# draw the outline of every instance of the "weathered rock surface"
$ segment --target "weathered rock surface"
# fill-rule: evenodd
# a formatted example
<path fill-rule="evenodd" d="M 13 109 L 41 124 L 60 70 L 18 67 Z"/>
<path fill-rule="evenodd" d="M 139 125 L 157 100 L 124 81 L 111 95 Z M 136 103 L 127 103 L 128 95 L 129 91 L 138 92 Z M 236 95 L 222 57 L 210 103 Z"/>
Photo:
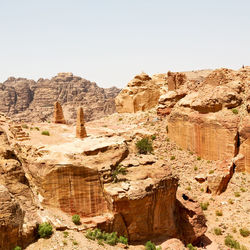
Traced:
<path fill-rule="evenodd" d="M 175 73 L 169 71 L 167 75 L 168 75 L 168 90 L 171 91 L 178 89 L 186 82 L 187 78 L 185 74 L 177 72 Z"/>
<path fill-rule="evenodd" d="M 158 81 L 154 80 L 146 74 L 142 73 L 143 74 L 135 76 L 133 80 L 128 83 L 127 87 L 122 90 L 116 98 L 115 101 L 116 105 L 116 109 L 118 113 L 134 113 L 138 111 L 145 111 L 155 106 L 158 102 L 160 94 L 160 89 L 158 83 Z"/>
<path fill-rule="evenodd" d="M 79 77 L 75 76 L 71 73 L 60 73 L 51 79 L 39 79 L 37 82 L 23 78 L 17 78 L 11 77 L 1 85 L 0 83 L 0 111 L 13 118 L 16 120 L 22 120 L 28 122 L 33 121 L 38 122 L 51 120 L 53 113 L 53 104 L 57 101 L 61 103 L 63 107 L 66 120 L 71 123 L 75 122 L 76 116 L 76 112 L 75 107 L 80 106 L 84 106 L 85 120 L 93 120 L 115 112 L 115 105 L 114 98 L 116 97 L 120 90 L 114 87 L 106 89 L 100 88 L 94 83 Z"/>
<path fill-rule="evenodd" d="M 55 123 L 62 124 L 66 124 L 65 118 L 64 117 L 63 110 L 59 102 L 55 102 L 54 105 L 54 117 L 53 122 Z"/>
<path fill-rule="evenodd" d="M 83 108 L 81 107 L 79 107 L 77 113 L 76 130 L 76 137 L 81 138 L 87 137 L 86 129 L 85 128 L 84 123 L 84 119 Z"/>

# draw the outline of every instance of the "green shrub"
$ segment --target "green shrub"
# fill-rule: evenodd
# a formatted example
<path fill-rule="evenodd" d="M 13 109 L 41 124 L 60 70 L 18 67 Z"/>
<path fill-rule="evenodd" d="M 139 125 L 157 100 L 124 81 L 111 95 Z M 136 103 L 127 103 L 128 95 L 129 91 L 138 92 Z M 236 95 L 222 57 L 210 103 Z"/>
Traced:
<path fill-rule="evenodd" d="M 150 241 L 147 241 L 145 246 L 145 250 L 156 250 L 156 248 L 155 244 Z"/>
<path fill-rule="evenodd" d="M 185 189 L 189 191 L 191 190 L 191 187 L 189 186 Z"/>
<path fill-rule="evenodd" d="M 209 205 L 209 202 L 204 202 L 206 203 L 200 203 L 201 209 L 203 210 L 207 210 Z"/>
<path fill-rule="evenodd" d="M 128 245 L 128 239 L 126 237 L 122 236 L 120 236 L 118 240 L 118 242 L 123 244 Z"/>
<path fill-rule="evenodd" d="M 151 138 L 153 140 L 157 139 L 156 138 L 156 135 L 152 135 Z"/>
<path fill-rule="evenodd" d="M 241 228 L 240 231 L 241 236 L 246 237 L 248 237 L 250 235 L 250 231 L 246 228 Z"/>
<path fill-rule="evenodd" d="M 73 240 L 72 244 L 73 242 L 73 245 L 78 245 L 78 242 L 75 240 Z"/>
<path fill-rule="evenodd" d="M 40 131 L 39 127 L 35 127 L 36 130 L 39 131 Z"/>
<path fill-rule="evenodd" d="M 214 172 L 214 170 L 210 170 L 209 173 L 209 174 L 213 174 Z"/>
<path fill-rule="evenodd" d="M 119 118 L 119 121 L 122 121 L 123 119 L 124 118 Z"/>
<path fill-rule="evenodd" d="M 222 216 L 223 214 L 224 213 L 220 210 L 216 210 L 216 216 Z"/>
<path fill-rule="evenodd" d="M 18 246 L 17 246 L 12 250 L 22 250 L 22 248 Z"/>
<path fill-rule="evenodd" d="M 25 124 L 24 125 L 23 123 L 22 128 L 26 129 L 30 128 Z"/>
<path fill-rule="evenodd" d="M 166 138 L 166 141 L 169 142 L 171 140 L 168 138 Z"/>
<path fill-rule="evenodd" d="M 220 228 L 214 228 L 214 231 L 215 235 L 222 235 L 222 232 Z"/>
<path fill-rule="evenodd" d="M 47 222 L 43 222 L 45 223 L 40 224 L 38 229 L 38 233 L 41 238 L 48 238 L 52 235 L 53 231 L 51 224 Z"/>
<path fill-rule="evenodd" d="M 66 238 L 70 235 L 69 234 L 66 230 L 64 233 L 63 231 L 64 237 L 65 238 Z"/>
<path fill-rule="evenodd" d="M 232 235 L 228 235 L 225 237 L 225 241 L 224 242 L 226 246 L 237 249 L 240 249 L 240 245 L 238 241 L 233 239 L 233 236 Z"/>
<path fill-rule="evenodd" d="M 196 165 L 194 168 L 194 171 L 197 171 L 198 169 L 198 167 Z"/>
<path fill-rule="evenodd" d="M 197 160 L 201 160 L 201 157 L 199 156 L 198 155 Z"/>
<path fill-rule="evenodd" d="M 171 156 L 170 160 L 171 158 L 171 160 L 175 160 L 175 156 Z"/>
<path fill-rule="evenodd" d="M 152 143 L 148 138 L 144 138 L 136 142 L 136 146 L 138 151 L 140 154 L 144 154 L 151 153 L 153 150 Z"/>
<path fill-rule="evenodd" d="M 104 246 L 103 240 L 102 239 L 98 239 L 98 244 Z"/>
<path fill-rule="evenodd" d="M 72 216 L 72 222 L 76 225 L 80 225 L 80 216 L 76 214 Z"/>
<path fill-rule="evenodd" d="M 234 109 L 233 107 L 232 112 L 237 115 L 238 113 L 238 111 L 235 107 Z"/>
<path fill-rule="evenodd" d="M 242 187 L 240 188 L 241 192 L 246 192 L 246 189 Z"/>
<path fill-rule="evenodd" d="M 117 234 L 116 232 L 113 232 L 109 234 L 108 235 L 105 241 L 106 243 L 112 246 L 116 245 L 118 243 L 118 239 Z"/>
<path fill-rule="evenodd" d="M 118 183 L 118 176 L 119 174 L 126 175 L 127 173 L 127 172 L 126 168 L 119 165 L 115 168 L 115 169 L 111 171 L 111 178 L 112 182 L 116 183 L 117 181 Z"/>
<path fill-rule="evenodd" d="M 42 134 L 43 135 L 50 136 L 50 135 L 49 131 L 42 131 L 41 135 Z"/>
<path fill-rule="evenodd" d="M 228 202 L 230 204 L 234 204 L 233 200 L 231 199 L 229 199 Z"/>
<path fill-rule="evenodd" d="M 190 250 L 196 250 L 198 248 L 194 247 L 190 242 L 186 247 Z"/>

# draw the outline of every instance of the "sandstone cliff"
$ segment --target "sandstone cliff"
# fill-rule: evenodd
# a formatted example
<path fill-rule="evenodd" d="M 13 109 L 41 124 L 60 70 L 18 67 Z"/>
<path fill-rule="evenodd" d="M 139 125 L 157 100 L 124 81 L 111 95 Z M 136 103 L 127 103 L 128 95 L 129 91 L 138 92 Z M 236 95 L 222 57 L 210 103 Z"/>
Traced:
<path fill-rule="evenodd" d="M 75 108 L 78 106 L 83 106 L 86 120 L 96 119 L 115 112 L 115 106 L 114 99 L 120 90 L 114 87 L 112 88 L 104 89 L 97 86 L 96 83 L 91 82 L 80 77 L 75 76 L 71 73 L 60 73 L 51 79 L 39 79 L 37 82 L 23 78 L 17 78 L 11 77 L 2 84 L 0 84 L 0 111 L 13 118 L 16 120 L 20 120 L 28 122 L 33 121 L 48 121 L 52 119 L 53 109 L 53 105 L 57 100 L 63 106 L 65 118 L 68 122 L 74 122 L 76 116 L 76 112 Z"/>

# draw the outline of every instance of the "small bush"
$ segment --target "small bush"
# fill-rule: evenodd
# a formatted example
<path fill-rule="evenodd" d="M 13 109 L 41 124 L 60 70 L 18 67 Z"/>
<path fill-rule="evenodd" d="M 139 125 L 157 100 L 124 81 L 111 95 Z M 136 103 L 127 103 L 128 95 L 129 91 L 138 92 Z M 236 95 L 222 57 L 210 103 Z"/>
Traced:
<path fill-rule="evenodd" d="M 246 237 L 248 237 L 250 235 L 250 231 L 246 228 L 241 228 L 240 231 L 241 236 Z"/>
<path fill-rule="evenodd" d="M 49 131 L 42 131 L 41 135 L 42 134 L 43 135 L 50 136 L 50 135 Z"/>
<path fill-rule="evenodd" d="M 145 250 L 156 250 L 156 248 L 155 244 L 150 241 L 147 241 L 145 245 Z"/>
<path fill-rule="evenodd" d="M 166 141 L 169 142 L 171 140 L 168 138 L 166 138 Z"/>
<path fill-rule="evenodd" d="M 152 135 L 151 138 L 153 140 L 157 139 L 156 138 L 156 135 Z"/>
<path fill-rule="evenodd" d="M 222 235 L 222 232 L 220 228 L 214 228 L 214 231 L 215 235 Z"/>
<path fill-rule="evenodd" d="M 235 197 L 240 197 L 240 193 L 238 192 L 236 192 L 234 193 Z"/>
<path fill-rule="evenodd" d="M 76 225 L 80 225 L 80 216 L 76 214 L 72 216 L 72 222 Z"/>
<path fill-rule="evenodd" d="M 200 191 L 203 192 L 204 192 L 204 188 L 201 188 Z"/>
<path fill-rule="evenodd" d="M 204 202 L 206 203 L 200 203 L 201 209 L 203 210 L 207 210 L 209 205 L 209 202 Z"/>
<path fill-rule="evenodd" d="M 228 202 L 230 204 L 234 204 L 233 200 L 231 199 L 229 199 Z"/>
<path fill-rule="evenodd" d="M 190 250 L 197 250 L 196 246 L 195 248 L 190 242 L 186 247 Z"/>
<path fill-rule="evenodd" d="M 127 172 L 126 168 L 119 165 L 120 166 L 118 166 L 113 170 L 111 172 L 111 176 L 112 182 L 117 183 L 118 181 L 118 176 L 119 174 L 126 175 L 127 173 Z"/>
<path fill-rule="evenodd" d="M 168 134 L 168 126 L 166 126 L 166 131 Z"/>
<path fill-rule="evenodd" d="M 66 238 L 70 235 L 69 234 L 66 230 L 64 233 L 63 231 L 64 237 L 65 238 Z"/>
<path fill-rule="evenodd" d="M 17 246 L 12 250 L 22 250 L 22 248 L 18 246 Z"/>
<path fill-rule="evenodd" d="M 235 107 L 234 109 L 233 107 L 232 112 L 237 115 L 238 113 L 238 111 Z"/>
<path fill-rule="evenodd" d="M 26 129 L 30 128 L 25 124 L 24 125 L 23 123 L 22 128 Z"/>
<path fill-rule="evenodd" d="M 45 223 L 40 224 L 38 229 L 38 233 L 41 238 L 48 238 L 52 235 L 53 231 L 51 224 L 47 222 L 43 222 Z"/>
<path fill-rule="evenodd" d="M 194 168 L 194 171 L 197 171 L 198 169 L 198 167 L 196 165 Z"/>
<path fill-rule="evenodd" d="M 241 192 L 246 192 L 246 189 L 242 187 L 240 188 Z"/>
<path fill-rule="evenodd" d="M 237 249 L 240 249 L 240 246 L 239 242 L 233 239 L 233 236 L 229 235 L 228 235 L 225 237 L 225 241 L 224 242 L 226 246 Z"/>
<path fill-rule="evenodd" d="M 201 160 L 201 159 L 200 155 L 198 158 L 197 156 L 197 160 Z"/>
<path fill-rule="evenodd" d="M 104 246 L 103 240 L 102 239 L 98 239 L 98 244 Z"/>
<path fill-rule="evenodd" d="M 63 245 L 66 246 L 67 245 L 67 241 L 65 240 L 63 240 Z"/>
<path fill-rule="evenodd" d="M 40 131 L 39 127 L 35 127 L 36 130 L 39 131 Z"/>
<path fill-rule="evenodd" d="M 175 156 L 171 156 L 170 160 L 171 158 L 171 160 L 175 160 Z"/>
<path fill-rule="evenodd" d="M 220 210 L 216 210 L 216 216 L 222 216 L 223 214 L 224 213 Z"/>
<path fill-rule="evenodd" d="M 138 141 L 137 140 L 136 146 L 138 150 L 138 151 L 140 154 L 144 154 L 151 153 L 153 150 L 152 143 L 148 138 L 144 138 L 142 139 Z"/>
<path fill-rule="evenodd" d="M 213 174 L 214 172 L 214 170 L 210 170 L 209 173 L 209 174 Z"/>
<path fill-rule="evenodd" d="M 75 240 L 73 240 L 72 244 L 73 242 L 73 245 L 78 245 L 78 242 Z"/>
<path fill-rule="evenodd" d="M 123 119 L 124 118 L 119 118 L 119 121 L 122 121 Z"/>
<path fill-rule="evenodd" d="M 120 236 L 118 240 L 118 242 L 119 242 L 123 244 L 128 245 L 128 239 L 126 237 L 122 236 Z"/>
<path fill-rule="evenodd" d="M 189 186 L 185 189 L 189 191 L 191 190 L 191 187 Z"/>

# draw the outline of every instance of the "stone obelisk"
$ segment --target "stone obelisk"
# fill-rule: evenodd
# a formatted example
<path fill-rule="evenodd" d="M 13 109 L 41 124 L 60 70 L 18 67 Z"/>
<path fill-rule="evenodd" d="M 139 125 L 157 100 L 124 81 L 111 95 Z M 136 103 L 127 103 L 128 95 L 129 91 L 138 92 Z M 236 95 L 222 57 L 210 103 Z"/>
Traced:
<path fill-rule="evenodd" d="M 76 137 L 79 138 L 83 138 L 87 137 L 86 128 L 85 130 L 84 121 L 84 117 L 83 108 L 81 107 L 79 107 L 77 111 L 77 115 L 76 128 Z"/>
<path fill-rule="evenodd" d="M 62 124 L 66 124 L 66 121 L 65 121 L 62 108 L 59 102 L 55 102 L 54 105 L 54 118 L 53 122 L 56 123 Z"/>

